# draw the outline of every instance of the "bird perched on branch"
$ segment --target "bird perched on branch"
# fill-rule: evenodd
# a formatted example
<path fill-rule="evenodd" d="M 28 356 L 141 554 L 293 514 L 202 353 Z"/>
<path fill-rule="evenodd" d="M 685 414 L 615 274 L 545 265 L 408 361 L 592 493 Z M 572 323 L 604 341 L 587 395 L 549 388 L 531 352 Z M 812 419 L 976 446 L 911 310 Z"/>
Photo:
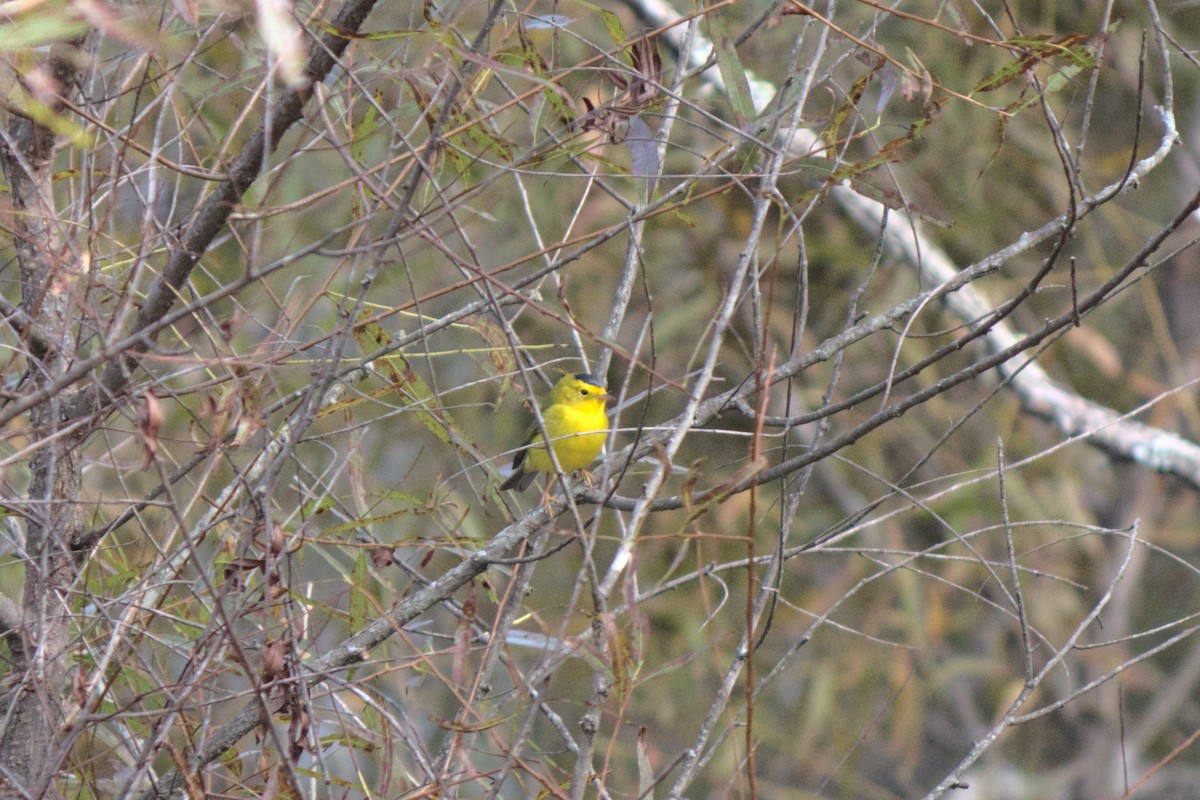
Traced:
<path fill-rule="evenodd" d="M 559 467 L 565 473 L 583 470 L 595 460 L 602 448 L 608 432 L 608 423 L 605 411 L 606 402 L 610 398 L 601 379 L 586 373 L 564 375 L 553 387 L 541 412 L 542 421 Z M 542 431 L 535 423 L 512 462 L 513 473 L 501 486 L 502 490 L 515 489 L 519 491 L 526 489 L 533 480 L 535 472 L 554 474 L 556 470 L 544 442 Z"/>

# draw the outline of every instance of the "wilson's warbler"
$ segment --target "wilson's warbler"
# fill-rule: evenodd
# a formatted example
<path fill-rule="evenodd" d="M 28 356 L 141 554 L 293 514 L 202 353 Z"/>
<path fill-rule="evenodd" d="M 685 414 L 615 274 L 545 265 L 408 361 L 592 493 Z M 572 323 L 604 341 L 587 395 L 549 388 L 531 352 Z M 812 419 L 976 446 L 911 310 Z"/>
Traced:
<path fill-rule="evenodd" d="M 553 388 L 541 413 L 543 423 L 559 466 L 566 473 L 584 469 L 599 455 L 609 429 L 604 407 L 609 397 L 603 383 L 592 374 L 565 374 Z M 533 472 L 554 473 L 555 467 L 544 444 L 541 431 L 535 424 L 512 462 L 513 473 L 501 486 L 502 490 L 515 489 L 519 491 L 526 489 L 534 478 Z"/>

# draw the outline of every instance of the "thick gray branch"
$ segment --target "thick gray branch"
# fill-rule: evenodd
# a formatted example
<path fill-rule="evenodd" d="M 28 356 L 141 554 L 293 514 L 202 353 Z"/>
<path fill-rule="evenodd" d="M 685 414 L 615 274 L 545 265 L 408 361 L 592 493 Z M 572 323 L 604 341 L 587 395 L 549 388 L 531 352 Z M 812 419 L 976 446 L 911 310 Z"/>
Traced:
<path fill-rule="evenodd" d="M 228 176 L 208 198 L 185 233 L 182 245 L 173 251 L 164 271 L 152 284 L 134 322 L 133 334 L 149 329 L 174 306 L 184 285 L 201 257 L 224 227 L 239 200 L 257 178 L 265 165 L 267 153 L 274 151 L 283 136 L 301 117 L 304 106 L 313 94 L 312 86 L 328 76 L 348 44 L 348 39 L 326 33 L 317 40 L 305 68 L 305 74 L 310 81 L 303 88 L 287 90 L 279 101 L 268 113 L 265 123 L 246 145 L 229 171 Z M 75 418 L 98 410 L 123 392 L 140 355 L 150 349 L 152 337 L 145 337 L 120 358 L 111 360 L 94 389 L 80 393 L 67 409 L 68 418 Z M 375 4 L 375 0 L 350 0 L 330 23 L 334 29 L 351 33 L 358 30 Z"/>

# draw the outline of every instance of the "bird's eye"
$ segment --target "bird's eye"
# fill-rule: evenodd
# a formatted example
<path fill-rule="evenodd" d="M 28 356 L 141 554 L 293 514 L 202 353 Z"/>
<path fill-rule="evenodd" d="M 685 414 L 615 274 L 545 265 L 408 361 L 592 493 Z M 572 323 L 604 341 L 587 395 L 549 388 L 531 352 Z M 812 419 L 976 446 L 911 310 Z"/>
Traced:
<path fill-rule="evenodd" d="M 584 388 L 580 390 L 580 392 L 581 396 L 586 397 L 587 397 L 589 393 L 589 389 Z"/>

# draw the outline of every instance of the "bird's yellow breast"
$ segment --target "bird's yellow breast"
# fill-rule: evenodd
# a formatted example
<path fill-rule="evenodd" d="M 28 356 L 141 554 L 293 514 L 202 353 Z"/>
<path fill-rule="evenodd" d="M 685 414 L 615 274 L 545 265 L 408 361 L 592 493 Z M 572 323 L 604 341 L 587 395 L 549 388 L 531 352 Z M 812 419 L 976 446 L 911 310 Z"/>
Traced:
<path fill-rule="evenodd" d="M 585 468 L 593 462 L 601 451 L 606 437 L 607 429 L 604 401 L 600 399 L 566 405 L 553 405 L 543 412 L 543 420 L 558 462 L 564 472 L 571 472 Z M 539 435 L 529 450 L 527 456 L 527 468 L 541 472 L 554 472 L 553 465 Z"/>

